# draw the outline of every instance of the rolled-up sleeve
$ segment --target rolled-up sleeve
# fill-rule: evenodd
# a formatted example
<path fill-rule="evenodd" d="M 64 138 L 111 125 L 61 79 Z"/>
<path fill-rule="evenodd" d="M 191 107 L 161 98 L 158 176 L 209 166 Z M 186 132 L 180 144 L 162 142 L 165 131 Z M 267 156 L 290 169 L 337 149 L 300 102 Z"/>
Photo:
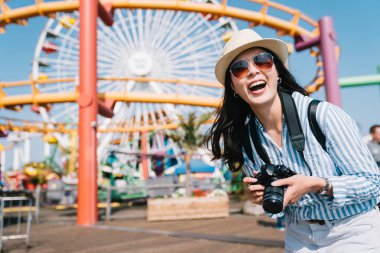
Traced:
<path fill-rule="evenodd" d="M 328 177 L 333 187 L 333 195 L 332 208 L 351 204 L 364 202 L 374 198 L 379 202 L 380 188 L 380 177 L 379 170 L 371 154 L 361 137 L 359 130 L 355 121 L 340 108 L 331 104 L 325 103 L 325 111 L 321 121 L 322 129 L 326 137 L 326 142 L 327 150 L 334 162 L 339 176 Z"/>

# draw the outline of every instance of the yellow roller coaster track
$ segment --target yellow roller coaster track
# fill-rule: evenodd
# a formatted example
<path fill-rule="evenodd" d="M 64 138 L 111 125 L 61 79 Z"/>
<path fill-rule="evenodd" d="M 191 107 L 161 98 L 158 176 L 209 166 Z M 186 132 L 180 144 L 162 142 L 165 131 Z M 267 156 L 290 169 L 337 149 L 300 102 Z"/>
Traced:
<path fill-rule="evenodd" d="M 77 125 L 76 124 L 54 123 L 54 128 L 47 127 L 52 123 L 40 122 L 32 122 L 23 120 L 19 123 L 15 123 L 12 121 L 20 121 L 13 119 L 9 119 L 7 123 L 0 123 L 0 132 L 6 133 L 9 132 L 28 132 L 41 133 L 46 134 L 56 132 L 64 134 L 70 134 L 77 131 L 76 129 Z M 142 126 L 136 125 L 132 125 L 127 127 L 115 126 L 111 124 L 107 125 L 107 128 L 99 128 L 97 132 L 104 133 L 108 133 L 117 132 L 115 133 L 124 132 L 149 132 L 157 129 L 166 130 L 166 129 L 170 130 L 178 128 L 179 124 L 175 123 L 166 123 L 168 124 L 154 125 Z M 214 119 L 211 119 L 205 123 L 212 123 Z"/>
<path fill-rule="evenodd" d="M 222 0 L 220 4 L 199 3 L 183 0 L 106 0 L 101 3 L 110 3 L 114 9 L 121 8 L 131 8 L 173 10 L 180 11 L 206 13 L 212 14 L 220 17 L 224 16 L 247 21 L 251 27 L 256 26 L 264 26 L 269 27 L 277 31 L 280 36 L 286 35 L 293 36 L 302 36 L 311 38 L 319 35 L 319 30 L 318 23 L 300 12 L 299 10 L 290 8 L 280 4 L 266 0 L 254 0 L 246 1 L 256 8 L 259 7 L 257 11 L 235 7 L 228 5 L 227 0 Z M 55 83 L 73 83 L 74 79 L 62 79 L 32 80 L 4 83 L 0 83 L 0 108 L 15 109 L 21 109 L 22 105 L 32 104 L 33 105 L 40 105 L 69 102 L 76 102 L 80 93 L 76 91 L 56 94 L 48 93 L 42 93 L 38 90 L 37 85 L 41 85 Z M 0 0 L 0 32 L 5 32 L 5 26 L 12 23 L 22 25 L 27 25 L 27 20 L 32 17 L 41 16 L 54 17 L 55 13 L 60 12 L 70 12 L 78 10 L 79 5 L 79 1 L 55 1 L 45 2 L 42 0 L 35 0 L 34 4 L 13 9 L 4 0 Z M 215 98 L 205 97 L 195 97 L 176 94 L 161 94 L 106 92 L 97 94 L 99 99 L 112 99 L 117 101 L 132 102 L 167 103 L 191 105 L 195 106 L 218 107 L 220 100 Z M 129 80 L 143 82 L 153 81 L 158 82 L 174 83 L 180 85 L 196 85 L 214 87 L 223 87 L 219 84 L 202 81 L 146 78 L 118 77 L 103 77 L 98 80 Z M 310 87 L 310 91 L 323 84 L 323 73 L 321 69 L 321 62 L 319 58 L 319 52 L 314 49 L 310 52 L 317 60 L 317 74 Z M 30 94 L 16 95 L 7 95 L 3 88 L 8 88 L 27 85 L 32 87 Z M 281 11 L 291 16 L 290 20 L 283 20 L 270 15 L 268 11 L 273 9 L 277 11 Z M 313 29 L 303 28 L 301 22 L 307 25 Z"/>

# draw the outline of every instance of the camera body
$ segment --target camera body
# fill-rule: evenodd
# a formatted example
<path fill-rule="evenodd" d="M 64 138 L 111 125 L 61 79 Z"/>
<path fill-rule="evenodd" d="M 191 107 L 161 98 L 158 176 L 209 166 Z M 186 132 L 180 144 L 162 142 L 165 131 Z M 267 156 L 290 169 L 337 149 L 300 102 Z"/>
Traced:
<path fill-rule="evenodd" d="M 274 165 L 270 164 L 268 165 L 261 165 L 261 171 L 254 177 L 258 180 L 255 184 L 260 184 L 264 186 L 263 206 L 264 210 L 270 213 L 275 214 L 279 213 L 283 210 L 284 188 L 286 187 L 282 186 L 277 187 L 271 185 L 272 182 L 281 179 L 287 178 L 297 174 L 289 168 L 283 165 Z"/>

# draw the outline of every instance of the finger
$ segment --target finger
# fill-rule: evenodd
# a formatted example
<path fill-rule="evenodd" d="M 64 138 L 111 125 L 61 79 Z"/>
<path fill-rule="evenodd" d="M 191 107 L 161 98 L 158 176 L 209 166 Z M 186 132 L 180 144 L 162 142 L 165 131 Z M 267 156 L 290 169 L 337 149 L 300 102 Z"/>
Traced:
<path fill-rule="evenodd" d="M 292 180 L 290 178 L 286 178 L 284 179 L 280 179 L 272 182 L 271 185 L 274 186 L 285 186 L 290 185 Z"/>
<path fill-rule="evenodd" d="M 287 208 L 286 207 L 289 203 L 289 198 L 288 200 L 285 196 L 284 198 L 283 205 L 283 209 Z"/>
<path fill-rule="evenodd" d="M 251 192 L 258 191 L 264 191 L 265 186 L 264 188 L 264 186 L 259 184 L 254 184 L 256 185 L 249 185 L 248 190 L 253 191 Z"/>
<path fill-rule="evenodd" d="M 250 184 L 258 182 L 257 181 L 257 179 L 252 177 L 245 177 L 244 179 L 243 177 L 243 182 L 247 184 Z"/>
<path fill-rule="evenodd" d="M 252 191 L 252 196 L 255 197 L 262 197 L 264 195 L 264 191 L 254 191 L 253 193 Z"/>
<path fill-rule="evenodd" d="M 294 204 L 296 201 L 292 203 L 292 199 L 294 199 L 295 195 L 293 191 L 291 190 L 293 189 L 287 188 L 284 192 L 284 198 L 283 205 L 284 209 L 288 204 Z"/>

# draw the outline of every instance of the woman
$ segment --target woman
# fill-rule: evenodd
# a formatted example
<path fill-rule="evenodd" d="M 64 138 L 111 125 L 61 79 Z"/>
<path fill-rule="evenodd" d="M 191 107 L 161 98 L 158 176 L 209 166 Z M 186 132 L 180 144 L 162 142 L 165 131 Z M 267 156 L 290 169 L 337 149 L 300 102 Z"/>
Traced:
<path fill-rule="evenodd" d="M 295 80 L 287 68 L 288 48 L 283 41 L 275 39 L 264 39 L 252 30 L 246 29 L 235 33 L 225 47 L 222 55 L 215 66 L 215 73 L 218 81 L 224 85 L 225 91 L 222 105 L 218 111 L 216 119 L 206 139 L 211 148 L 215 159 L 224 159 L 231 170 L 236 171 L 242 168 L 246 176 L 243 181 L 249 185 L 250 197 L 253 203 L 262 204 L 264 185 L 257 184 L 256 176 L 265 163 L 253 144 L 251 133 L 246 130 L 248 125 L 254 128 L 260 143 L 272 164 L 284 165 L 294 171 L 296 175 L 272 182 L 272 186 L 286 186 L 283 203 L 287 224 L 285 243 L 286 252 L 380 252 L 380 214 L 376 206 L 380 199 L 380 177 L 376 164 L 366 146 L 362 141 L 357 127 L 354 121 L 338 107 L 325 102 L 319 104 L 316 114 L 316 119 L 326 139 L 326 152 L 321 146 L 311 131 L 307 116 L 307 107 L 312 100 L 307 93 Z M 292 95 L 306 140 L 303 154 L 295 150 L 289 138 L 289 130 L 284 118 L 279 90 Z M 250 138 L 252 161 L 243 146 L 245 138 Z"/>

